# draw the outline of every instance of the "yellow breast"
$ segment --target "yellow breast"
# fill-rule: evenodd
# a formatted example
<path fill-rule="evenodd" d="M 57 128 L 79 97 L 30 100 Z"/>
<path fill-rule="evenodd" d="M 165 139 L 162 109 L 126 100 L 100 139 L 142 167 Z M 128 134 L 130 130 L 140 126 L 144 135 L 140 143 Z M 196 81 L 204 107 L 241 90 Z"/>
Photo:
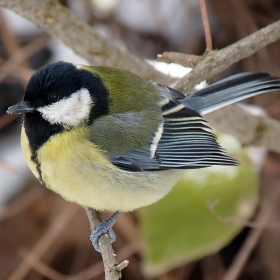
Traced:
<path fill-rule="evenodd" d="M 88 206 L 99 210 L 118 211 L 131 211 L 137 208 L 151 204 L 163 197 L 170 191 L 180 176 L 180 171 L 138 172 L 127 172 L 119 169 L 109 162 L 104 154 L 95 144 L 89 141 L 87 126 L 74 128 L 52 136 L 43 146 L 38 149 L 36 158 L 31 159 L 32 155 L 25 132 L 23 127 L 21 142 L 24 157 L 30 169 L 37 178 L 49 188 L 62 196 L 67 200 L 72 201 L 84 206 Z"/>
<path fill-rule="evenodd" d="M 37 165 L 33 159 L 32 161 L 32 155 L 28 139 L 25 132 L 24 125 L 22 126 L 21 135 L 21 142 L 22 152 L 25 160 L 28 166 L 36 178 L 40 180 L 40 176 L 38 171 L 37 169 Z"/>

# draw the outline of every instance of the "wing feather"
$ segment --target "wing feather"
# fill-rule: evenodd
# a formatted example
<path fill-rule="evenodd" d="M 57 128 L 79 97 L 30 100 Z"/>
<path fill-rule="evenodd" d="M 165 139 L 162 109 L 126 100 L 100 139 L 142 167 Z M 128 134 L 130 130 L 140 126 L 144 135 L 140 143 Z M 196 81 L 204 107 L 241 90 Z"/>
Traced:
<path fill-rule="evenodd" d="M 113 163 L 127 171 L 152 171 L 177 168 L 187 169 L 200 168 L 216 165 L 238 165 L 237 161 L 227 154 L 225 150 L 217 143 L 217 138 L 207 122 L 195 111 L 178 102 L 174 97 L 179 98 L 183 97 L 176 92 L 170 92 L 170 89 L 160 85 L 160 91 L 162 95 L 162 99 L 159 103 L 162 108 L 162 115 L 163 121 L 160 128 L 151 136 L 151 142 L 147 143 L 147 146 L 141 149 L 131 151 L 124 155 L 115 155 L 109 158 Z"/>

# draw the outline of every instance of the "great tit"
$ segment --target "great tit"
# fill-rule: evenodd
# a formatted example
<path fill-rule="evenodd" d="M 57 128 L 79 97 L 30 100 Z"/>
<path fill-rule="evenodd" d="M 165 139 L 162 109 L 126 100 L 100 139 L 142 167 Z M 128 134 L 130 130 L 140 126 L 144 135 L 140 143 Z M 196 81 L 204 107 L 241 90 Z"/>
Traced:
<path fill-rule="evenodd" d="M 23 154 L 28 166 L 41 183 L 69 201 L 75 202 L 85 207 L 90 207 L 98 210 L 117 211 L 113 216 L 96 227 L 92 232 L 91 239 L 95 248 L 99 250 L 98 239 L 102 233 L 108 231 L 114 241 L 114 235 L 111 228 L 120 212 L 133 210 L 154 203 L 165 196 L 176 183 L 184 169 L 202 168 L 217 165 L 234 165 L 239 164 L 218 143 L 215 135 L 202 115 L 232 103 L 261 93 L 280 89 L 280 80 L 265 73 L 243 73 L 232 76 L 186 96 L 180 92 L 152 81 L 147 81 L 134 74 L 124 70 L 114 68 L 77 65 L 65 62 L 57 62 L 41 68 L 31 77 L 26 89 L 23 101 L 9 108 L 7 112 L 11 114 L 24 114 L 21 135 L 21 142 Z"/>

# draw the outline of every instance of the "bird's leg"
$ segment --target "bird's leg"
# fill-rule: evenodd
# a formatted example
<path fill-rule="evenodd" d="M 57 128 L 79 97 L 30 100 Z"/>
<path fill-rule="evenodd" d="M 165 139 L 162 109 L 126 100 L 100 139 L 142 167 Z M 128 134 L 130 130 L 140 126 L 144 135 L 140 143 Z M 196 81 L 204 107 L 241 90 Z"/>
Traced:
<path fill-rule="evenodd" d="M 106 233 L 107 232 L 109 233 L 109 237 L 112 243 L 116 240 L 116 236 L 113 230 L 112 229 L 113 224 L 115 223 L 118 217 L 121 213 L 122 212 L 116 212 L 109 218 L 94 226 L 94 227 L 90 236 L 90 239 L 95 249 L 99 252 L 100 252 L 100 247 L 98 241 L 101 235 Z"/>

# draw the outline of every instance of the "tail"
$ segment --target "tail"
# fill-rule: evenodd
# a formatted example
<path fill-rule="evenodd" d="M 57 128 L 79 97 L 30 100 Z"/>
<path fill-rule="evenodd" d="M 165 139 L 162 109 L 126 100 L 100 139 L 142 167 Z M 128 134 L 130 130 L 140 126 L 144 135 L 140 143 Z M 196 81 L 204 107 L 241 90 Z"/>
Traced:
<path fill-rule="evenodd" d="M 187 95 L 181 102 L 186 106 L 198 112 L 202 115 L 206 114 L 223 107 L 239 101 L 262 93 L 271 91 L 280 90 L 280 78 L 273 77 L 266 73 L 261 73 L 247 72 L 235 75 L 234 75 L 219 81 L 205 88 Z"/>

